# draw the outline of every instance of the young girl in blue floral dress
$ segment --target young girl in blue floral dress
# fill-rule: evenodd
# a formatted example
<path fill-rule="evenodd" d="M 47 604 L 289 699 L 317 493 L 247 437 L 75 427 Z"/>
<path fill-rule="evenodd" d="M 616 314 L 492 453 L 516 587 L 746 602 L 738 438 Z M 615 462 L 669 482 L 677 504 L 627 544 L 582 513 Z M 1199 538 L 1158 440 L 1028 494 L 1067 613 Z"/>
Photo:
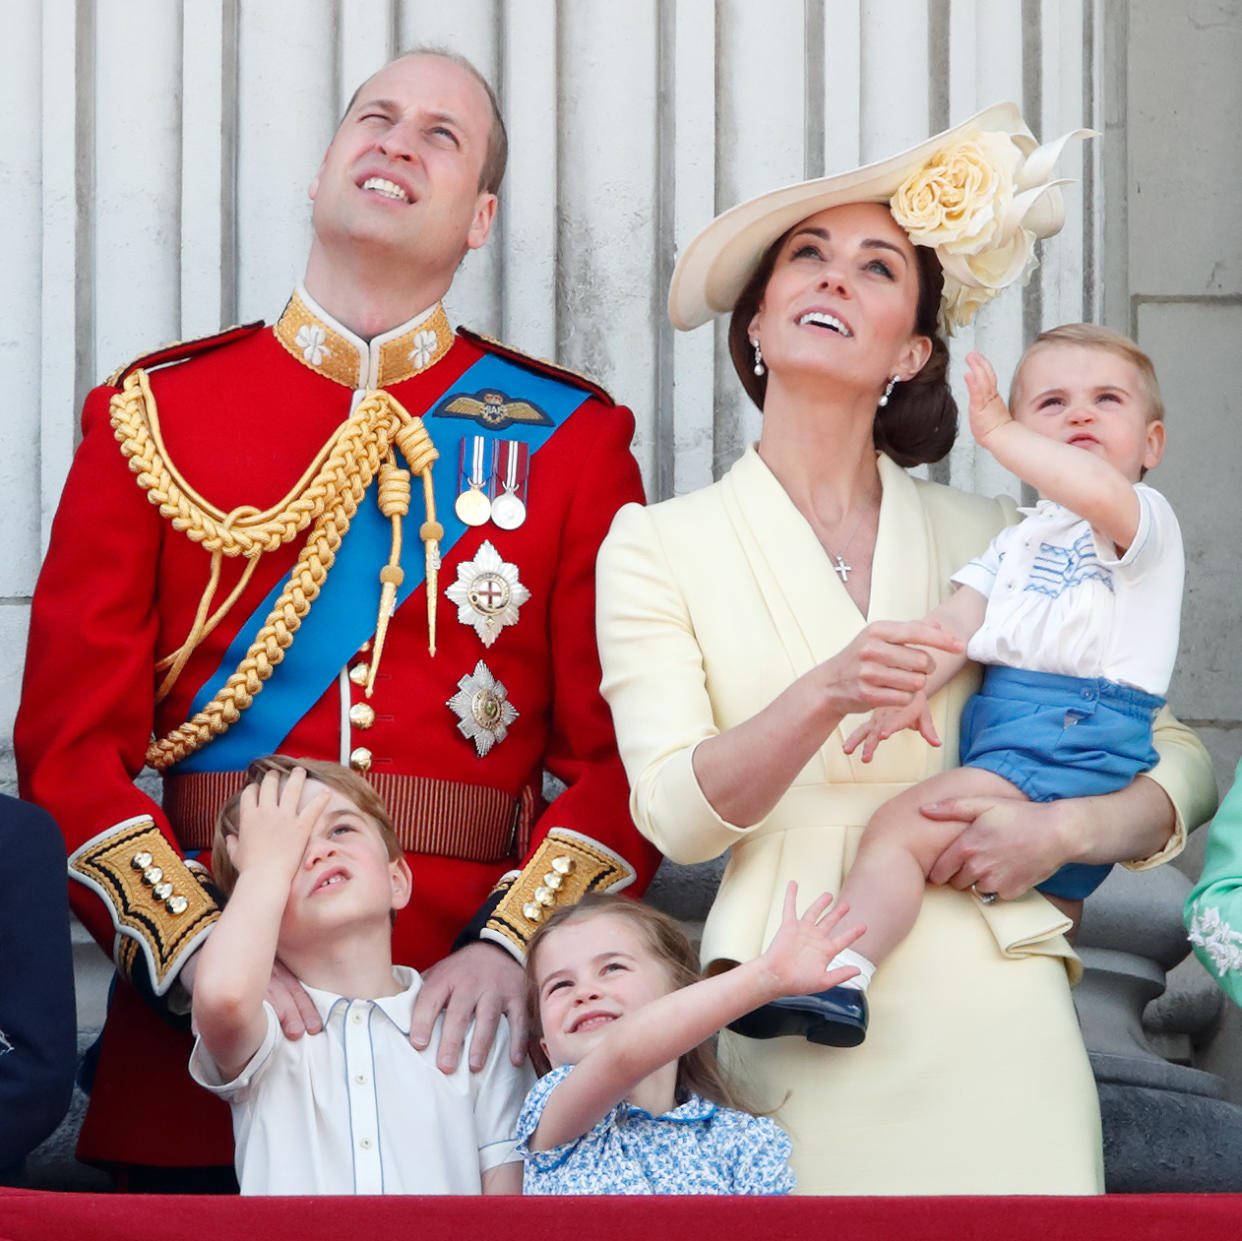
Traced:
<path fill-rule="evenodd" d="M 709 979 L 699 980 L 696 954 L 674 921 L 651 907 L 623 898 L 592 895 L 552 916 L 531 939 L 527 962 L 528 995 L 535 1032 L 553 1068 L 530 1091 L 516 1125 L 526 1194 L 785 1194 L 793 1188 L 794 1178 L 787 1165 L 790 1139 L 771 1119 L 740 1110 L 719 1076 L 709 1038 L 727 1023 L 775 997 L 820 991 L 853 975 L 852 968 L 827 969 L 835 954 L 862 934 L 862 927 L 836 932 L 846 906 L 827 912 L 832 897 L 823 894 L 799 917 L 795 909 L 796 884 L 786 891 L 782 924 L 763 955 Z"/>

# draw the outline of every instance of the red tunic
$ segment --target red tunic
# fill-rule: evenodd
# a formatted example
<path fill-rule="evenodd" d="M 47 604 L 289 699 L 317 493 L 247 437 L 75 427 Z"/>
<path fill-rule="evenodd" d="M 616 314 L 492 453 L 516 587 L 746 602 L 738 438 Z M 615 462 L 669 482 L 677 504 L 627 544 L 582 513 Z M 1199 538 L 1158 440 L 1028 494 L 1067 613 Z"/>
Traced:
<path fill-rule="evenodd" d="M 512 808 L 511 829 L 476 839 L 468 822 L 456 827 L 448 850 L 410 853 L 415 895 L 396 923 L 395 960 L 424 968 L 444 956 L 504 875 L 524 867 L 551 828 L 568 828 L 619 856 L 619 870 L 576 858 L 579 878 L 605 887 L 630 870 L 641 892 L 659 859 L 630 822 L 627 786 L 603 700 L 594 635 L 594 564 L 598 547 L 620 505 L 641 498 L 641 483 L 629 449 L 633 417 L 585 382 L 525 359 L 530 370 L 581 387 L 584 401 L 531 457 L 527 520 L 516 530 L 474 527 L 445 552 L 440 577 L 436 656 L 429 658 L 426 597 L 422 586 L 399 608 L 389 627 L 373 698 L 348 679 L 334 679 L 278 747 L 289 754 L 335 759 L 365 745 L 373 776 L 421 777 L 495 789 Z M 160 737 L 187 718 L 192 697 L 220 665 L 229 644 L 269 591 L 288 576 L 305 536 L 265 555 L 235 607 L 192 655 L 170 695 L 156 706 L 154 663 L 186 639 L 207 578 L 210 556 L 161 516 L 120 451 L 108 415 L 114 387 L 103 386 L 87 397 L 83 439 L 70 471 L 34 599 L 24 687 L 15 735 L 22 795 L 48 809 L 59 822 L 70 850 L 96 851 L 151 821 L 180 856 L 203 844 L 203 828 L 173 821 L 133 783 L 152 733 Z M 247 333 L 149 373 L 166 454 L 197 493 L 219 509 L 273 507 L 289 492 L 350 409 L 354 385 L 324 374 L 347 353 L 348 332 L 294 299 L 298 320 Z M 232 1157 L 227 1115 L 187 1077 L 188 1035 L 167 1025 L 122 982 L 110 1013 L 96 1086 L 80 1149 L 84 1158 L 164 1165 L 226 1164 Z M 127 924 L 121 914 L 151 895 L 123 865 L 115 873 L 97 869 L 95 886 L 71 885 L 75 912 L 143 993 L 167 992 L 194 941 L 178 937 L 177 920 L 153 900 Z M 531 596 L 488 648 L 443 593 L 487 540 L 516 569 Z M 431 410 L 491 345 L 445 334 L 445 354 L 419 373 L 401 379 L 372 343 L 370 386 L 382 386 L 416 416 Z M 520 714 L 483 758 L 446 704 L 482 659 Z M 456 472 L 462 435 L 496 434 L 479 420 L 435 416 L 425 423 L 442 457 L 433 470 Z M 174 857 L 162 879 L 203 902 L 193 877 Z M 241 574 L 241 559 L 225 559 L 216 601 L 223 600 Z M 291 333 L 308 319 L 324 326 L 331 349 L 315 351 L 315 338 Z M 540 796 L 545 767 L 567 787 L 546 809 Z M 417 478 L 405 537 L 416 542 L 423 515 Z M 375 714 L 368 727 L 349 725 L 347 707 L 368 700 Z M 377 592 L 356 604 L 373 618 L 379 605 Z M 193 903 L 185 918 L 211 922 Z M 520 951 L 514 935 L 490 935 Z"/>

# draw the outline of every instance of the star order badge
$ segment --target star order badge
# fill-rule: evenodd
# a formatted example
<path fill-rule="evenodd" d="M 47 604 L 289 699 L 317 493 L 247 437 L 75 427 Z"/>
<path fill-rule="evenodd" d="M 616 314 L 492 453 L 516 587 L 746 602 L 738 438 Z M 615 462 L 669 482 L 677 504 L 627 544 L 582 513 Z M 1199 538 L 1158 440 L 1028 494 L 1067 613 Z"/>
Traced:
<path fill-rule="evenodd" d="M 458 729 L 464 737 L 472 741 L 480 758 L 486 756 L 494 745 L 506 739 L 508 727 L 520 713 L 508 702 L 506 687 L 494 677 L 481 659 L 472 673 L 464 676 L 458 681 L 459 691 L 446 703 L 459 718 Z"/>
<path fill-rule="evenodd" d="M 495 642 L 503 627 L 515 624 L 519 618 L 519 609 L 530 597 L 530 591 L 520 582 L 518 569 L 514 564 L 504 561 L 490 542 L 485 540 L 473 560 L 460 564 L 457 569 L 457 580 L 447 587 L 446 594 L 458 607 L 458 622 L 473 626 L 486 648 Z"/>

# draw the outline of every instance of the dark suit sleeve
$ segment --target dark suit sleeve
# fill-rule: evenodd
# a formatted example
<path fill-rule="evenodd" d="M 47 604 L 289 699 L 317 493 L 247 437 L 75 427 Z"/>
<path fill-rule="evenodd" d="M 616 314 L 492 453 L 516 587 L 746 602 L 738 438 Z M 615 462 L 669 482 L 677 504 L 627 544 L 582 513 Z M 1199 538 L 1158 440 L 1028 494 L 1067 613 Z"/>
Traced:
<path fill-rule="evenodd" d="M 54 1130 L 66 1112 L 72 1091 L 76 1049 L 75 1008 L 63 839 L 52 819 L 42 810 L 8 797 L 0 797 L 0 1179 L 19 1168 L 26 1154 Z"/>

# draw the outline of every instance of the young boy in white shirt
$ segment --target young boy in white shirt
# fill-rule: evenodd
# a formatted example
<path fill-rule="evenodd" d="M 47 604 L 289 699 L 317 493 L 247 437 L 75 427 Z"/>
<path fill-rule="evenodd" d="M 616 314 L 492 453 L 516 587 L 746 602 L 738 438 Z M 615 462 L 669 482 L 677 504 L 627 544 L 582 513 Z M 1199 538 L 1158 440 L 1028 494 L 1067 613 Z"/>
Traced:
<path fill-rule="evenodd" d="M 218 814 L 213 859 L 216 881 L 231 896 L 202 951 L 193 989 L 193 1018 L 198 1037 L 189 1066 L 197 1082 L 229 1101 L 233 1116 L 237 1172 L 242 1194 L 424 1194 L 521 1193 L 521 1165 L 512 1136 L 516 1118 L 533 1077 L 510 1063 L 507 1026 L 502 1022 L 483 1070 L 474 1074 L 464 1060 L 451 1075 L 435 1065 L 440 1026 L 422 1052 L 409 1044 L 410 1015 L 421 981 L 414 970 L 392 964 L 391 929 L 394 913 L 411 899 L 412 877 L 386 811 L 367 781 L 337 764 L 273 755 L 251 763 L 246 787 Z M 288 1041 L 264 995 L 277 957 L 303 984 L 323 1021 L 323 1032 Z"/>

